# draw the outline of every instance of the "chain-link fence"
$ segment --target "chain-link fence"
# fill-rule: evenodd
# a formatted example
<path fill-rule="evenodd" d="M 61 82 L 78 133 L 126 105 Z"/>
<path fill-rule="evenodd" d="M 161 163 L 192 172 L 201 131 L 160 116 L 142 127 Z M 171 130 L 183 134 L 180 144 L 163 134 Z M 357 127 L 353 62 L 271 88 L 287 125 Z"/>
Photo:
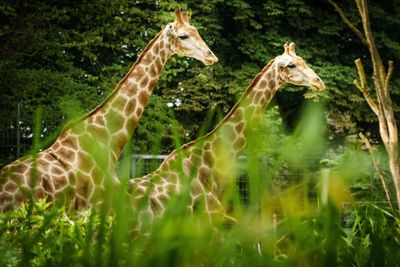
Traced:
<path fill-rule="evenodd" d="M 131 177 L 141 177 L 152 172 L 157 169 L 167 156 L 168 155 L 149 155 L 139 154 L 137 155 L 132 155 L 131 172 L 130 170 Z M 247 162 L 248 158 L 245 156 L 240 156 L 237 162 L 237 173 L 236 185 L 239 195 L 241 201 L 244 206 L 248 207 L 250 203 L 250 199 L 249 178 L 247 168 Z M 257 161 L 257 167 L 259 172 L 264 174 L 268 173 L 268 160 L 265 158 L 258 158 Z"/>
<path fill-rule="evenodd" d="M 137 155 L 132 155 L 131 173 L 131 177 L 140 177 L 150 173 L 156 169 L 157 169 L 167 156 L 168 155 L 149 155 L 139 154 Z M 246 173 L 244 169 L 245 161 L 248 159 L 245 157 L 239 157 L 239 171 L 236 185 L 241 199 L 244 205 L 249 205 L 249 196 L 250 196 L 248 180 Z"/>

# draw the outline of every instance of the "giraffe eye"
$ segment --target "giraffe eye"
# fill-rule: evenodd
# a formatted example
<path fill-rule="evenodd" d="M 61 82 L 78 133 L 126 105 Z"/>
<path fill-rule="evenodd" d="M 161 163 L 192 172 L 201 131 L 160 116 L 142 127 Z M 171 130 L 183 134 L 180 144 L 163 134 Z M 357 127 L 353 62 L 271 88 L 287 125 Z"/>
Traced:
<path fill-rule="evenodd" d="M 290 64 L 286 67 L 291 68 L 295 68 L 297 66 L 294 64 Z"/>
<path fill-rule="evenodd" d="M 182 35 L 178 36 L 181 40 L 184 40 L 189 38 L 189 36 L 185 34 L 186 35 Z"/>

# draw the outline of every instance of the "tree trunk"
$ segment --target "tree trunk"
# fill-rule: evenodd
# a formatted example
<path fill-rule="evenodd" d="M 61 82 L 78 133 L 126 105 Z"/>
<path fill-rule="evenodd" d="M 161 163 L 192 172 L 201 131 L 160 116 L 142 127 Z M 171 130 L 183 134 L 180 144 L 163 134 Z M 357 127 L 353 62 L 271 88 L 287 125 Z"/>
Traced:
<path fill-rule="evenodd" d="M 387 73 L 375 43 L 370 24 L 368 7 L 366 0 L 355 0 L 357 6 L 361 17 L 364 33 L 358 30 L 345 15 L 342 9 L 332 0 L 327 0 L 339 14 L 344 22 L 360 39 L 363 44 L 367 46 L 370 53 L 373 70 L 373 79 L 376 95 L 376 100 L 372 97 L 369 91 L 363 66 L 359 58 L 355 62 L 359 76 L 360 82 L 354 81 L 357 88 L 361 91 L 369 106 L 378 118 L 380 135 L 387 152 L 389 159 L 389 166 L 395 188 L 398 207 L 400 211 L 400 163 L 399 158 L 398 131 L 393 109 L 392 101 L 389 92 L 389 84 L 393 71 L 393 61 L 389 61 Z"/>
<path fill-rule="evenodd" d="M 389 163 L 390 169 L 395 187 L 398 206 L 399 210 L 400 210 L 400 163 L 398 157 L 398 147 L 397 145 L 389 150 L 391 150 L 391 152 L 388 152 L 389 156 Z"/>

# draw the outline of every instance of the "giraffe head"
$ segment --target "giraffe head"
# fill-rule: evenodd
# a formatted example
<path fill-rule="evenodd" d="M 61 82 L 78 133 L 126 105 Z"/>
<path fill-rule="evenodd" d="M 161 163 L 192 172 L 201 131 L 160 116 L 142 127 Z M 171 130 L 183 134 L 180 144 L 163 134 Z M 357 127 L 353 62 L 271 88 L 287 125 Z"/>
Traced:
<path fill-rule="evenodd" d="M 319 91 L 324 90 L 325 86 L 322 80 L 318 76 L 306 63 L 303 59 L 296 54 L 295 49 L 295 45 L 293 42 L 289 44 L 287 42 L 284 46 L 285 50 L 283 54 L 277 57 L 275 60 L 278 65 L 280 71 L 279 74 L 280 78 L 283 83 L 289 83 L 301 86 L 305 86 L 309 87 L 314 90 Z"/>
<path fill-rule="evenodd" d="M 167 30 L 169 34 L 170 42 L 170 49 L 172 54 L 177 54 L 194 58 L 202 62 L 206 65 L 211 65 L 217 62 L 218 58 L 214 54 L 209 48 L 203 40 L 197 30 L 194 26 L 190 25 L 188 16 L 186 12 L 183 12 L 176 8 L 175 15 L 176 13 L 176 18 L 174 22 L 167 25 Z"/>

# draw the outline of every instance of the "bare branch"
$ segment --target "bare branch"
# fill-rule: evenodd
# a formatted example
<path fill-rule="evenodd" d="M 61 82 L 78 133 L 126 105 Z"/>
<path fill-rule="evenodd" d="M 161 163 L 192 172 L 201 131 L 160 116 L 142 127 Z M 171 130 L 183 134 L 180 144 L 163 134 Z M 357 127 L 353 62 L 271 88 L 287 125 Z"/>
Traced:
<path fill-rule="evenodd" d="M 398 151 L 397 146 L 398 148 L 398 133 L 396 121 L 394 114 L 390 97 L 389 97 L 385 100 L 387 100 L 387 104 L 383 106 L 384 110 L 385 120 L 387 127 L 388 134 L 389 140 L 389 150 L 393 157 L 396 153 L 396 159 L 397 157 Z"/>
<path fill-rule="evenodd" d="M 355 60 L 355 61 L 361 85 L 360 85 L 356 79 L 354 82 L 355 86 L 361 91 L 363 95 L 370 107 L 376 115 L 377 116 L 379 117 L 379 113 L 380 111 L 376 102 L 369 93 L 368 90 L 365 73 L 363 65 L 360 59 L 359 58 Z"/>
<path fill-rule="evenodd" d="M 381 100 L 380 102 L 378 97 L 379 113 L 377 117 L 378 117 L 379 130 L 381 138 L 388 152 L 389 146 L 389 134 L 387 120 L 386 120 L 384 107 Z"/>
<path fill-rule="evenodd" d="M 361 16 L 362 18 L 364 14 L 365 14 L 363 6 L 360 0 L 355 0 L 357 7 Z"/>
<path fill-rule="evenodd" d="M 332 0 L 327 0 L 333 7 L 337 12 L 343 21 L 355 34 L 361 41 L 362 43 L 368 47 L 368 43 L 362 32 L 357 29 L 354 25 L 346 16 L 341 8 Z"/>
<path fill-rule="evenodd" d="M 391 59 L 388 63 L 388 71 L 386 76 L 384 85 L 385 95 L 387 96 L 389 95 L 388 91 L 389 85 L 390 80 L 393 73 L 394 64 L 392 60 Z"/>
<path fill-rule="evenodd" d="M 39 51 L 37 48 L 35 51 L 29 54 L 22 52 L 20 52 L 16 51 L 15 54 L 29 57 L 32 57 L 38 53 Z"/>
<path fill-rule="evenodd" d="M 375 78 L 378 84 L 383 84 L 383 80 L 386 76 L 384 67 L 375 43 L 374 37 L 372 33 L 367 5 L 366 0 L 356 0 L 357 5 L 359 10 L 363 25 L 365 37 L 370 51 L 373 67 Z"/>
<path fill-rule="evenodd" d="M 372 147 L 370 143 L 366 137 L 360 131 L 359 135 L 362 141 L 366 147 L 368 151 L 371 156 L 373 163 L 374 166 L 380 178 L 383 188 L 385 192 L 386 198 L 391 208 L 393 208 L 391 200 L 390 193 L 389 189 L 382 171 L 373 153 Z"/>
<path fill-rule="evenodd" d="M 364 68 L 361 60 L 359 58 L 355 60 L 355 65 L 356 65 L 360 80 L 361 84 L 361 87 L 364 89 L 368 88 L 367 87 L 366 77 Z"/>
<path fill-rule="evenodd" d="M 368 104 L 372 110 L 376 115 L 377 116 L 379 116 L 379 110 L 377 105 L 371 96 L 365 88 L 362 88 L 360 84 L 359 84 L 357 80 L 354 80 L 354 84 L 360 91 L 363 95 Z"/>

